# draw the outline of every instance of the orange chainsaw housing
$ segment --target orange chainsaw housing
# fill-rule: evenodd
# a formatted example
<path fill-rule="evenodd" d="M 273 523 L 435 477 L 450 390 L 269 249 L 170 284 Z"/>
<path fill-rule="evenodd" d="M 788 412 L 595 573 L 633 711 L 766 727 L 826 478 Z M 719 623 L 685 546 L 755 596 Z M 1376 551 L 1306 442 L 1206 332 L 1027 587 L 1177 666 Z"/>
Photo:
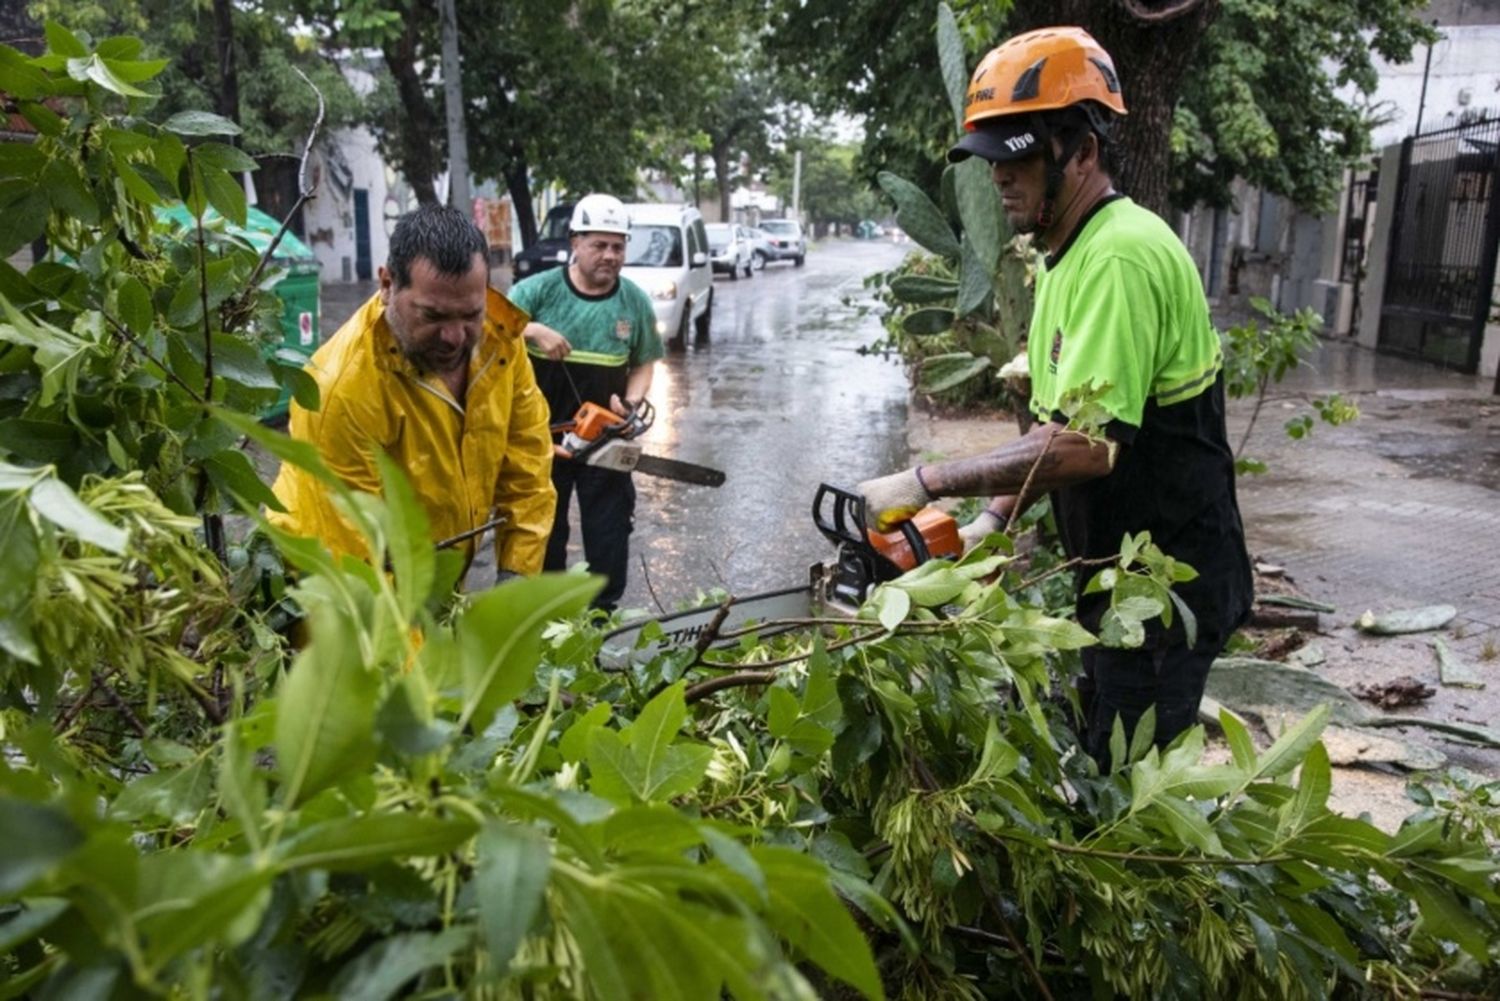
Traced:
<path fill-rule="evenodd" d="M 963 549 L 956 519 L 935 507 L 926 507 L 919 511 L 909 522 L 916 530 L 925 544 L 930 558 L 959 557 Z M 867 528 L 867 537 L 870 544 L 877 552 L 904 572 L 913 569 L 918 563 L 917 555 L 902 529 L 882 533 Z"/>
<path fill-rule="evenodd" d="M 580 438 L 589 441 L 597 439 L 606 428 L 623 423 L 625 419 L 606 407 L 592 402 L 584 402 L 576 414 L 570 430 Z"/>

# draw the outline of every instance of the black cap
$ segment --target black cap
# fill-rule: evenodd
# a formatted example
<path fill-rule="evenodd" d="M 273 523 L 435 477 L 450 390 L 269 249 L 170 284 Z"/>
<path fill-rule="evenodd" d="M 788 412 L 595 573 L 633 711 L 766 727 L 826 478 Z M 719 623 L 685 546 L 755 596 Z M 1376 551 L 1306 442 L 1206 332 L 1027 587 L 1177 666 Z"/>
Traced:
<path fill-rule="evenodd" d="M 1042 140 L 1042 133 L 1030 115 L 1002 117 L 982 122 L 947 152 L 948 162 L 956 163 L 977 155 L 990 162 L 1001 162 L 1024 158 L 1039 148 Z"/>

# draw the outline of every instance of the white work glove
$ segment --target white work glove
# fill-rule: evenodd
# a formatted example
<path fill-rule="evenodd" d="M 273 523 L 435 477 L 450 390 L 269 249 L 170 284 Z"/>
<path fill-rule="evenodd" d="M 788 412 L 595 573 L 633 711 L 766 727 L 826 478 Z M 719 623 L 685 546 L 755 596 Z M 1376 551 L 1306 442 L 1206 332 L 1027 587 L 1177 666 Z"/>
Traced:
<path fill-rule="evenodd" d="M 999 516 L 986 508 L 972 521 L 959 529 L 959 535 L 963 545 L 963 552 L 968 553 L 984 539 L 992 533 L 1002 531 L 1006 525 Z"/>
<path fill-rule="evenodd" d="M 888 531 L 898 524 L 911 518 L 933 499 L 919 477 L 918 466 L 905 471 L 862 482 L 856 489 L 864 497 L 866 517 L 871 527 L 880 532 Z"/>

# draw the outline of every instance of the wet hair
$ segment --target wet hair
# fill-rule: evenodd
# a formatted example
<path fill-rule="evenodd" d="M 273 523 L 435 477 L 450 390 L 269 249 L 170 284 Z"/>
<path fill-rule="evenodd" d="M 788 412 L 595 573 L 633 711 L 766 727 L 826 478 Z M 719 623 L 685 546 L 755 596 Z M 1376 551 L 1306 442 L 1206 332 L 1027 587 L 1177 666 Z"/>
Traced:
<path fill-rule="evenodd" d="M 419 258 L 427 260 L 438 273 L 452 277 L 461 277 L 471 272 L 476 254 L 488 259 L 489 250 L 486 238 L 468 215 L 454 207 L 428 203 L 401 217 L 390 239 L 387 267 L 397 288 L 410 285 L 412 264 Z"/>

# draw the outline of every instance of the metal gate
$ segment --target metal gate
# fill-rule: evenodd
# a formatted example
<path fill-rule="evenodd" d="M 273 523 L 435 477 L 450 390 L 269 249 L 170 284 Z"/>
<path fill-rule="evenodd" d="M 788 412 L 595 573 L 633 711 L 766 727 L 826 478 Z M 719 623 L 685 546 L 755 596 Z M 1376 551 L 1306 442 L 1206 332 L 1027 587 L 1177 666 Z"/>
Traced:
<path fill-rule="evenodd" d="M 1408 138 L 1403 144 L 1378 342 L 1381 351 L 1410 356 L 1469 373 L 1477 370 L 1495 275 L 1496 257 L 1500 242 L 1500 201 L 1495 191 L 1500 172 L 1500 121 L 1487 121 Z"/>

